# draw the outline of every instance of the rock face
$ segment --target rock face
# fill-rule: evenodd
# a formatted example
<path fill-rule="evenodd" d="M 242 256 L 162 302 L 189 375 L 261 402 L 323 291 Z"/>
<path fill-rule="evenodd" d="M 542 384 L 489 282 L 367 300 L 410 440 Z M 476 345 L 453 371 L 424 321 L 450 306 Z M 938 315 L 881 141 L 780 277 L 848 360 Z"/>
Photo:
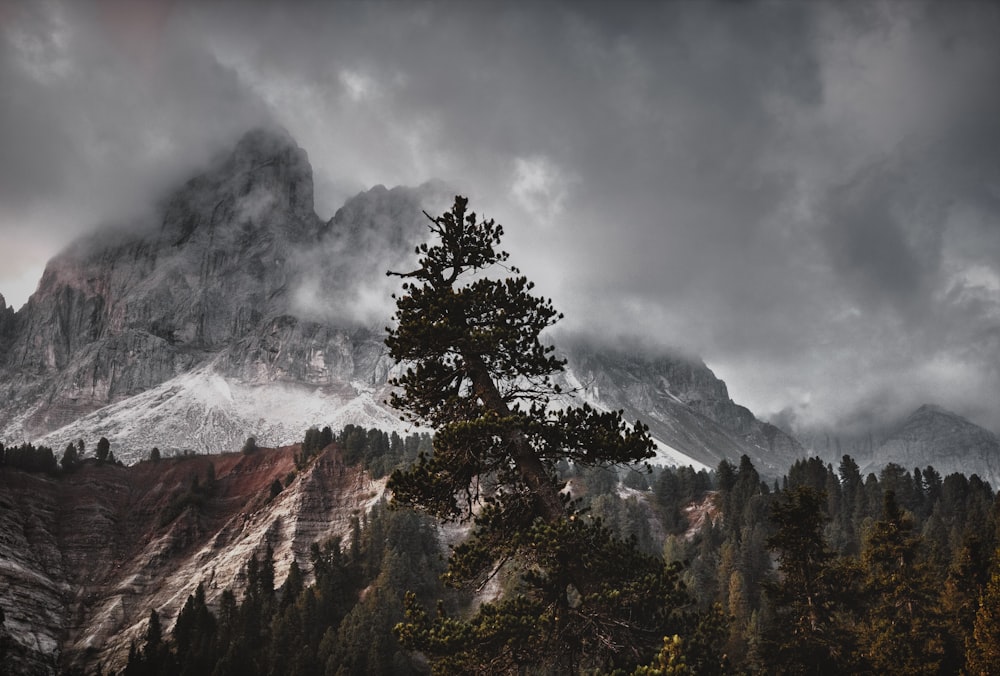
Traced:
<path fill-rule="evenodd" d="M 759 420 L 747 409 L 734 403 L 729 397 L 726 385 L 701 361 L 673 354 L 658 354 L 643 350 L 598 346 L 579 340 L 570 340 L 563 345 L 569 368 L 569 387 L 580 392 L 584 399 L 599 407 L 624 410 L 626 420 L 641 420 L 661 445 L 661 457 L 672 464 L 687 464 L 685 456 L 695 465 L 714 469 L 722 459 L 738 463 L 740 456 L 746 453 L 760 470 L 781 473 L 796 459 L 805 456 L 805 451 L 795 439 L 775 426 Z"/>
<path fill-rule="evenodd" d="M 236 384 L 263 387 L 284 382 L 335 393 L 345 402 L 360 394 L 354 383 L 369 388 L 385 383 L 389 367 L 379 333 L 348 317 L 332 318 L 321 298 L 302 302 L 310 287 L 335 299 L 353 296 L 357 273 L 377 268 L 380 275 L 422 236 L 421 190 L 375 188 L 352 199 L 326 224 L 313 211 L 312 176 L 306 153 L 282 130 L 256 130 L 245 135 L 230 155 L 165 198 L 157 218 L 102 231 L 78 242 L 50 262 L 36 291 L 16 317 L 5 305 L 0 312 L 0 376 L 8 385 L 7 398 L 0 402 L 0 438 L 13 442 L 42 438 L 57 444 L 69 440 L 68 433 L 54 439 L 45 436 L 109 405 L 118 404 L 189 373 L 207 369 Z M 192 447 L 214 451 L 232 447 L 230 434 L 201 436 L 209 447 L 184 438 L 155 441 L 166 451 Z M 85 430 L 87 438 L 104 433 L 119 449 L 119 457 L 132 461 L 146 454 L 138 439 L 101 432 L 98 426 Z M 258 419 L 226 419 L 223 425 L 244 427 L 237 436 L 257 433 Z M 302 435 L 298 428 L 292 436 L 261 440 L 265 443 L 285 443 Z"/>
<path fill-rule="evenodd" d="M 1000 486 L 1000 439 L 995 434 L 976 425 L 962 417 L 936 406 L 924 405 L 918 409 L 883 438 L 874 452 L 872 461 L 865 467 L 864 471 L 877 471 L 889 463 L 895 463 L 910 471 L 917 466 L 922 469 L 930 465 L 944 476 L 955 472 L 967 475 L 977 474 L 995 488 Z"/>
<path fill-rule="evenodd" d="M 168 632 L 187 597 L 202 582 L 210 604 L 227 588 L 242 592 L 241 570 L 250 556 L 270 545 L 274 551 L 276 585 L 281 586 L 293 559 L 308 572 L 310 544 L 349 535 L 351 517 L 381 499 L 385 483 L 341 463 L 339 451 L 331 445 L 273 499 L 269 489 L 274 480 L 284 481 L 293 468 L 295 447 L 262 450 L 252 455 L 235 454 L 164 459 L 157 463 L 145 462 L 126 468 L 88 464 L 58 478 L 7 470 L 0 473 L 0 593 L 6 617 L 5 627 L 14 643 L 0 673 L 55 674 L 58 668 L 100 664 L 117 669 L 123 667 L 131 640 L 141 641 L 150 608 L 158 610 Z M 197 480 L 201 499 L 184 501 Z"/>

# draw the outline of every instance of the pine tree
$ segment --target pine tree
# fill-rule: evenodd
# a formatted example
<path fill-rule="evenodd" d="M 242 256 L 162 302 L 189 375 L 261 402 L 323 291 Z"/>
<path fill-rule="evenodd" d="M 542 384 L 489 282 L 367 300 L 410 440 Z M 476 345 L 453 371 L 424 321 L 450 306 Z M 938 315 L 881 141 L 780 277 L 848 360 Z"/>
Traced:
<path fill-rule="evenodd" d="M 938 589 L 939 583 L 929 566 L 920 558 L 920 539 L 912 534 L 912 517 L 899 508 L 892 490 L 885 491 L 882 518 L 873 524 L 864 544 L 862 562 L 865 576 L 863 587 L 866 603 L 864 618 L 856 627 L 862 655 L 877 673 L 894 674 L 938 673 L 945 655 L 946 639 L 945 622 L 940 609 Z"/>
<path fill-rule="evenodd" d="M 98 442 L 96 449 L 96 456 L 98 463 L 102 464 L 107 461 L 110 451 L 110 441 L 105 437 L 101 437 Z"/>
<path fill-rule="evenodd" d="M 967 643 L 967 673 L 985 676 L 1000 673 L 1000 547 L 994 554 L 991 574 L 985 589 L 979 600 L 979 606 L 975 617 L 971 639 Z"/>
<path fill-rule="evenodd" d="M 764 650 L 769 666 L 774 673 L 793 674 L 846 673 L 850 671 L 848 633 L 839 617 L 851 584 L 833 563 L 833 556 L 822 534 L 828 518 L 822 510 L 827 497 L 812 486 L 800 485 L 784 492 L 771 506 L 771 519 L 776 529 L 775 534 L 767 539 L 767 545 L 778 555 L 780 581 L 764 585 L 774 608 L 775 620 L 766 638 Z"/>
<path fill-rule="evenodd" d="M 66 448 L 60 461 L 60 463 L 64 471 L 68 471 L 73 469 L 78 464 L 79 460 L 77 449 L 72 443 L 69 443 Z"/>
<path fill-rule="evenodd" d="M 391 273 L 404 279 L 403 294 L 397 298 L 396 326 L 385 341 L 393 358 L 409 366 L 393 383 L 402 389 L 390 400 L 409 420 L 436 428 L 432 455 L 421 454 L 415 466 L 392 473 L 389 484 L 397 504 L 411 505 L 445 520 L 474 520 L 476 528 L 470 539 L 454 550 L 447 575 L 452 585 L 482 583 L 505 561 L 521 567 L 519 595 L 483 606 L 469 622 L 430 616 L 411 598 L 407 608 L 409 622 L 398 629 L 403 644 L 431 655 L 439 669 L 491 670 L 526 667 L 565 670 L 584 662 L 600 666 L 652 655 L 665 634 L 677 590 L 676 570 L 616 539 L 597 521 L 579 516 L 561 495 L 554 465 L 564 459 L 585 467 L 638 462 L 652 456 L 652 442 L 643 424 L 625 425 L 620 412 L 601 413 L 587 406 L 553 411 L 547 404 L 560 392 L 551 379 L 564 365 L 540 339 L 540 334 L 560 318 L 550 301 L 532 295 L 533 284 L 507 263 L 508 254 L 497 249 L 504 230 L 492 220 L 479 221 L 463 197 L 456 197 L 452 210 L 429 221 L 436 243 L 418 246 L 419 267 L 410 273 Z M 499 267 L 513 275 L 499 280 L 489 275 Z"/>

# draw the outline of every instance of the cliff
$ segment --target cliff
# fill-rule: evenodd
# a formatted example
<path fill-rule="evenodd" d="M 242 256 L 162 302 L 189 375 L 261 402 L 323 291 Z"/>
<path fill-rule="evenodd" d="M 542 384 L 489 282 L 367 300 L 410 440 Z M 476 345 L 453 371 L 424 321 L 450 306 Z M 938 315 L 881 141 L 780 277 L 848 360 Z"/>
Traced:
<path fill-rule="evenodd" d="M 701 361 L 690 357 L 647 349 L 609 346 L 571 339 L 561 344 L 568 362 L 567 386 L 584 399 L 599 407 L 624 410 L 626 420 L 641 420 L 659 443 L 659 456 L 670 464 L 689 464 L 714 469 L 723 458 L 738 464 L 740 456 L 746 454 L 762 472 L 778 475 L 806 453 L 797 440 L 774 425 L 758 420 L 748 409 L 735 403 L 730 399 L 726 385 Z"/>

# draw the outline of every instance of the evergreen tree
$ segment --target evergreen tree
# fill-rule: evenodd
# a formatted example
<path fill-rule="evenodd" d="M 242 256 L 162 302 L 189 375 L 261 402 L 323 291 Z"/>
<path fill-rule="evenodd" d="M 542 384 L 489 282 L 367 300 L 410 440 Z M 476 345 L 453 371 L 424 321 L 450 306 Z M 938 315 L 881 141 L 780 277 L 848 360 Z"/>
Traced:
<path fill-rule="evenodd" d="M 79 460 L 77 449 L 72 443 L 69 443 L 66 448 L 60 461 L 60 464 L 65 471 L 71 470 L 78 464 Z"/>
<path fill-rule="evenodd" d="M 857 624 L 857 634 L 862 656 L 876 672 L 888 674 L 936 674 L 942 666 L 946 648 L 946 631 L 939 603 L 938 586 L 930 568 L 920 557 L 920 539 L 912 534 L 912 517 L 899 508 L 892 489 L 885 492 L 882 518 L 872 525 L 862 552 L 862 563 L 865 577 L 863 587 L 865 596 L 864 619 Z"/>
<path fill-rule="evenodd" d="M 199 583 L 194 594 L 190 595 L 178 616 L 173 632 L 173 638 L 176 646 L 179 665 L 179 674 L 197 674 L 210 673 L 217 658 L 215 651 L 216 620 L 207 607 L 203 583 Z"/>
<path fill-rule="evenodd" d="M 110 451 L 110 443 L 108 439 L 102 436 L 99 440 L 96 449 L 96 457 L 99 464 L 102 464 L 107 461 Z"/>
<path fill-rule="evenodd" d="M 987 676 L 1000 673 L 1000 547 L 994 554 L 991 574 L 985 589 L 979 600 L 979 605 L 974 622 L 972 635 L 967 644 L 967 669 L 970 674 Z"/>
<path fill-rule="evenodd" d="M 242 454 L 248 455 L 256 452 L 258 449 L 256 438 L 250 435 L 245 442 L 241 450 Z"/>
<path fill-rule="evenodd" d="M 398 629 L 403 645 L 426 653 L 444 670 L 490 670 L 534 667 L 552 670 L 570 670 L 581 664 L 626 665 L 653 654 L 666 631 L 677 592 L 676 571 L 614 538 L 599 521 L 581 518 L 560 494 L 554 466 L 564 458 L 584 467 L 639 462 L 652 456 L 652 442 L 643 424 L 625 425 L 620 412 L 601 413 L 587 406 L 555 410 L 547 405 L 560 391 L 550 378 L 564 366 L 540 340 L 540 334 L 560 317 L 549 301 L 531 295 L 533 285 L 513 267 L 504 267 L 509 255 L 498 249 L 503 227 L 467 211 L 467 199 L 457 196 L 451 211 L 429 221 L 437 243 L 418 246 L 419 268 L 409 273 L 392 273 L 404 279 L 403 294 L 397 298 L 396 326 L 385 341 L 393 358 L 410 366 L 394 383 L 402 389 L 390 401 L 412 421 L 436 428 L 432 455 L 422 454 L 411 469 L 393 472 L 390 481 L 396 503 L 411 505 L 446 520 L 474 519 L 476 529 L 470 539 L 454 549 L 448 573 L 451 584 L 480 583 L 504 561 L 521 565 L 520 594 L 483 606 L 468 623 L 441 616 L 433 619 L 410 597 L 407 610 L 409 622 Z M 498 280 L 488 275 L 501 266 L 513 276 Z"/>
<path fill-rule="evenodd" d="M 849 635 L 838 616 L 842 606 L 840 598 L 849 587 L 832 564 L 833 556 L 823 536 L 824 525 L 828 518 L 822 511 L 826 496 L 811 485 L 801 484 L 781 494 L 772 505 L 771 518 L 777 532 L 767 540 L 768 546 L 778 554 L 780 581 L 765 585 L 768 595 L 774 605 L 775 619 L 767 638 L 765 653 L 774 673 L 791 674 L 832 674 L 849 672 Z"/>

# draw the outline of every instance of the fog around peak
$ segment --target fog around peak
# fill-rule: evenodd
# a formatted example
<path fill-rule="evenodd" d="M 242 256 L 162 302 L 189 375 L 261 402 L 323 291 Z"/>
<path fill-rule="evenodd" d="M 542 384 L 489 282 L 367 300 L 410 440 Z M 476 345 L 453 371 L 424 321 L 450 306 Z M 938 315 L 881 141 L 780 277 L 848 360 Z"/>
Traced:
<path fill-rule="evenodd" d="M 326 222 L 353 196 L 376 185 L 417 186 L 434 177 L 469 198 L 473 209 L 504 224 L 512 259 L 566 315 L 565 330 L 641 341 L 698 355 L 728 384 L 732 398 L 793 428 L 901 416 L 930 401 L 1000 431 L 1000 192 L 1000 7 L 980 2 L 439 3 L 92 2 L 0 2 L 0 232 L 6 257 L 0 289 L 15 307 L 27 298 L 46 260 L 92 226 L 143 209 L 256 126 L 280 124 L 308 154 L 313 169 L 316 212 Z M 344 305 L 361 317 L 386 289 L 380 278 Z"/>

